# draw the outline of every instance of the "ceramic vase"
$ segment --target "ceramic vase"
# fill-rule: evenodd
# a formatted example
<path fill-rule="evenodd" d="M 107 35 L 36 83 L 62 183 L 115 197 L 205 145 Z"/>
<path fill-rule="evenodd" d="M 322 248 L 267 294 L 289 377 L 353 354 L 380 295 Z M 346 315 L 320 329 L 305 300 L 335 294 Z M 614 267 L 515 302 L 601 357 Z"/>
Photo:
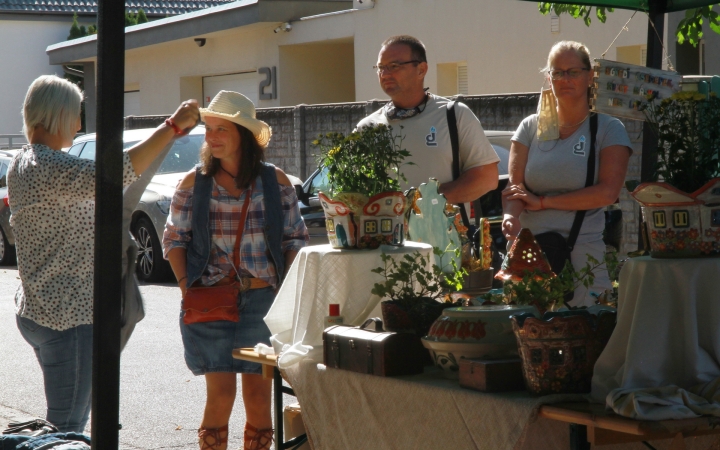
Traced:
<path fill-rule="evenodd" d="M 524 314 L 512 316 L 511 321 L 522 361 L 523 373 L 527 390 L 536 395 L 545 395 L 563 393 L 586 393 L 590 392 L 593 369 L 598 358 L 607 343 L 615 325 L 616 315 L 614 311 L 600 311 L 597 316 L 581 310 L 579 311 L 553 312 L 545 313 L 541 319 Z"/>
<path fill-rule="evenodd" d="M 329 241 L 333 248 L 346 249 L 354 248 L 363 249 L 374 249 L 382 245 L 403 246 L 405 238 L 405 219 L 404 214 L 407 202 L 403 192 L 387 192 L 368 197 L 362 194 L 352 193 L 342 193 L 331 199 L 321 192 L 319 198 L 326 217 L 326 226 Z"/>
<path fill-rule="evenodd" d="M 454 307 L 445 309 L 433 324 L 428 333 L 423 339 L 423 344 L 428 350 L 435 365 L 443 369 L 448 377 L 457 378 L 460 358 L 473 358 L 500 359 L 518 357 L 518 351 L 517 344 L 510 321 L 510 315 L 524 313 L 537 316 L 537 310 L 532 306 L 504 305 L 490 305 L 488 306 Z"/>

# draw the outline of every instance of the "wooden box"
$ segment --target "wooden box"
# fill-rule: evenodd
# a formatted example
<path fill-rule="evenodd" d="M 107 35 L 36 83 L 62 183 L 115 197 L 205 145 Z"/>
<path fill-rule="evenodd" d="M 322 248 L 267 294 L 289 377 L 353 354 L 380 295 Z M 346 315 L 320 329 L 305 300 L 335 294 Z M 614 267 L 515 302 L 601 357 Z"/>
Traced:
<path fill-rule="evenodd" d="M 521 359 L 517 358 L 513 359 L 496 360 L 468 359 L 462 358 L 459 362 L 459 381 L 461 386 L 467 388 L 485 392 L 519 391 L 525 389 L 523 376 Z"/>

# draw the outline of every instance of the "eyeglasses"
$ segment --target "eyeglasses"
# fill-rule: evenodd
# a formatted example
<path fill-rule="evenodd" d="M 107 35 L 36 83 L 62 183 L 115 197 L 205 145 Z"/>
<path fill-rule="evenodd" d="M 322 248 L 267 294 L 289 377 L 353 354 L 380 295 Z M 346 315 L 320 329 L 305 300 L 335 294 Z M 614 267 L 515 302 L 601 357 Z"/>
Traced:
<path fill-rule="evenodd" d="M 422 61 L 416 60 L 405 61 L 407 62 L 398 63 L 394 62 L 386 65 L 379 64 L 373 67 L 379 75 L 384 72 L 387 73 L 393 73 L 397 71 L 402 66 L 412 63 L 419 63 Z"/>
<path fill-rule="evenodd" d="M 557 81 L 562 79 L 566 75 L 571 79 L 576 79 L 581 76 L 584 71 L 588 71 L 591 69 L 585 68 L 570 68 L 572 69 L 564 70 L 554 69 L 547 71 L 553 81 Z"/>

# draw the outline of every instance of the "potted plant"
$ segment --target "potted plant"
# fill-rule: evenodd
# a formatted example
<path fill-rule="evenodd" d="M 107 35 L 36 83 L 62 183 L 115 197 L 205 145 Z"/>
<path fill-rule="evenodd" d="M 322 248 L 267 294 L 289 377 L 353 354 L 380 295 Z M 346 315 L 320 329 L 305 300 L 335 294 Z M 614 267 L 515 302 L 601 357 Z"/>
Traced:
<path fill-rule="evenodd" d="M 487 301 L 536 306 L 542 314 L 540 318 L 527 314 L 516 315 L 510 318 L 521 358 L 526 386 L 530 392 L 540 395 L 554 393 L 589 392 L 594 364 L 605 346 L 615 325 L 615 312 L 600 311 L 596 316 L 583 309 L 578 309 L 560 312 L 556 311 L 564 304 L 566 293 L 582 285 L 589 287 L 594 282 L 594 271 L 603 264 L 589 255 L 585 266 L 576 271 L 569 261 L 559 274 L 553 274 L 539 246 L 529 230 L 523 228 L 509 251 L 499 276 L 506 280 L 501 294 L 489 293 L 482 297 Z M 604 262 L 609 272 L 614 275 L 618 264 L 615 251 L 607 254 Z M 531 260 L 533 268 L 529 270 L 525 268 L 527 260 Z"/>
<path fill-rule="evenodd" d="M 411 154 L 401 146 L 403 137 L 392 133 L 392 127 L 380 124 L 363 128 L 348 135 L 333 133 L 321 135 L 312 144 L 320 148 L 319 165 L 327 168 L 329 191 L 318 193 L 325 214 L 329 240 L 334 248 L 377 248 L 380 244 L 403 245 L 405 234 L 404 214 L 407 203 L 399 184 L 406 179 L 400 169 L 404 160 Z"/>
<path fill-rule="evenodd" d="M 642 205 L 643 219 L 646 224 L 650 246 L 650 254 L 654 257 L 689 257 L 713 254 L 720 254 L 720 235 L 717 231 L 720 224 L 720 212 L 712 205 L 720 201 L 720 160 L 718 156 L 720 149 L 720 100 L 715 93 L 680 92 L 660 101 L 648 102 L 644 110 L 648 122 L 658 138 L 658 159 L 653 182 L 640 184 L 631 194 Z"/>
<path fill-rule="evenodd" d="M 383 266 L 375 268 L 372 272 L 382 275 L 385 281 L 374 284 L 371 293 L 387 300 L 381 301 L 381 306 L 385 328 L 391 331 L 411 332 L 420 337 L 427 335 L 430 327 L 446 307 L 461 306 L 462 301 L 453 301 L 450 294 L 462 288 L 462 280 L 467 272 L 458 266 L 453 259 L 449 264 L 451 270 L 433 263 L 428 270 L 429 260 L 417 250 L 412 254 L 405 254 L 399 262 L 389 255 L 382 253 Z M 432 252 L 441 260 L 447 252 L 434 247 Z"/>

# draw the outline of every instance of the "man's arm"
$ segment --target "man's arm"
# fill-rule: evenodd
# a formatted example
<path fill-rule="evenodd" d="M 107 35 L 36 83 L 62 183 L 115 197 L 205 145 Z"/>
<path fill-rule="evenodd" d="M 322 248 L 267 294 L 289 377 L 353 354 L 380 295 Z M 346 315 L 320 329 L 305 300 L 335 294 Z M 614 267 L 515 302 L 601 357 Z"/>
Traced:
<path fill-rule="evenodd" d="M 498 187 L 498 175 L 497 162 L 472 168 L 462 173 L 458 179 L 453 181 L 441 184 L 438 191 L 443 194 L 449 203 L 457 204 L 471 202 L 477 199 L 486 193 Z"/>

